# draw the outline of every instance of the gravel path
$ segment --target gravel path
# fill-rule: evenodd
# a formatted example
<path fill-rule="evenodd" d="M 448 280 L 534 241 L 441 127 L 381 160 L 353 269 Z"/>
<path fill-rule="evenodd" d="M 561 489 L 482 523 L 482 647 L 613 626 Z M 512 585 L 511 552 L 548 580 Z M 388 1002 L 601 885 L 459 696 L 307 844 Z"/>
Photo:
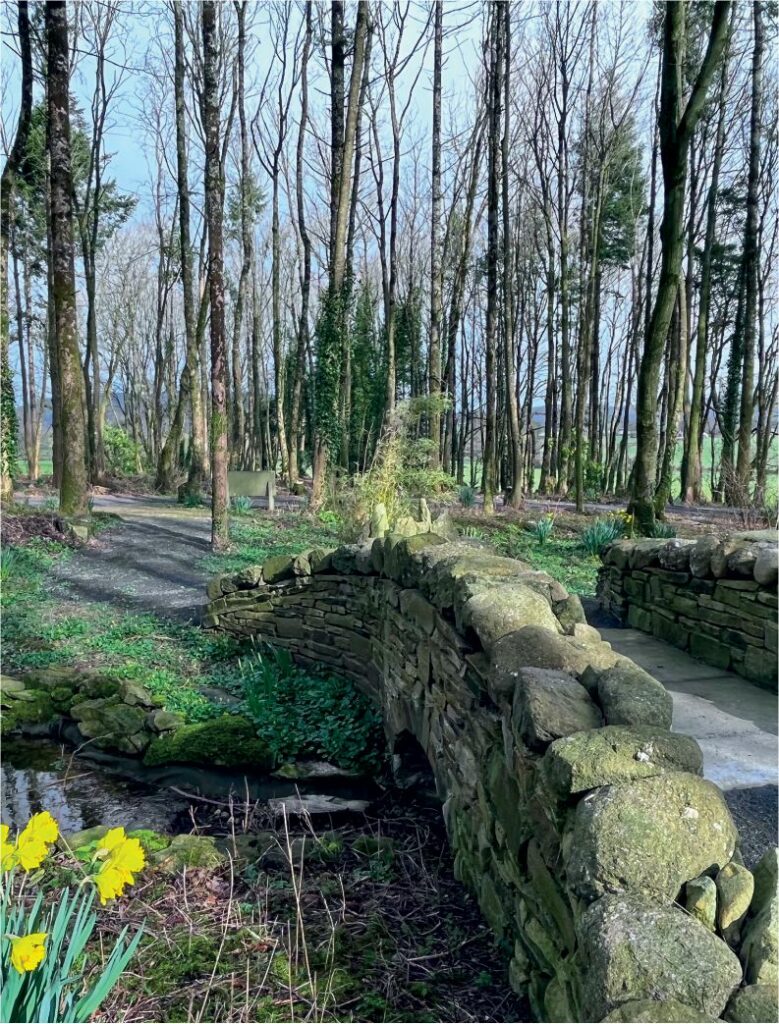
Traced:
<path fill-rule="evenodd" d="M 121 515 L 123 524 L 106 532 L 58 566 L 57 577 L 67 583 L 72 594 L 91 602 L 104 602 L 135 612 L 153 612 L 182 621 L 197 620 L 206 598 L 205 587 L 209 574 L 197 568 L 200 560 L 210 552 L 210 519 L 198 510 L 185 510 L 168 499 L 107 496 L 96 499 L 95 509 Z"/>

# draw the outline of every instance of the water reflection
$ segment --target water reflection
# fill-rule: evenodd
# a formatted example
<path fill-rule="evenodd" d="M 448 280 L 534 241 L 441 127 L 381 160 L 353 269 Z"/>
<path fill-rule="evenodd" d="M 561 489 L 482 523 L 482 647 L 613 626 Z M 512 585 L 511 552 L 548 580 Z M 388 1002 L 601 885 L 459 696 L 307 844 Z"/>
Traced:
<path fill-rule="evenodd" d="M 9 740 L 2 743 L 2 770 L 0 792 L 0 814 L 2 821 L 15 828 L 23 826 L 32 814 L 47 809 L 58 821 L 63 832 L 67 833 L 100 824 L 122 825 L 128 828 L 144 827 L 165 831 L 186 808 L 188 803 L 169 792 L 139 781 L 126 778 L 71 754 L 67 749 L 48 741 Z"/>

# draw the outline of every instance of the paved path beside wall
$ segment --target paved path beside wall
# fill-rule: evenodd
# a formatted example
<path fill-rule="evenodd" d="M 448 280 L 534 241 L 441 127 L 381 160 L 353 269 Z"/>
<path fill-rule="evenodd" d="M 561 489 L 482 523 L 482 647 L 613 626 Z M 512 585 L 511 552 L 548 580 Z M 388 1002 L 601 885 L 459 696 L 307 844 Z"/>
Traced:
<path fill-rule="evenodd" d="M 619 652 L 631 658 L 663 683 L 674 697 L 673 730 L 696 737 L 704 753 L 704 776 L 722 788 L 741 833 L 745 859 L 754 862 L 767 847 L 777 844 L 777 785 L 779 781 L 779 738 L 777 695 L 761 688 L 732 673 L 718 670 L 695 660 L 683 652 L 641 631 L 629 628 L 600 628 L 601 635 Z"/>

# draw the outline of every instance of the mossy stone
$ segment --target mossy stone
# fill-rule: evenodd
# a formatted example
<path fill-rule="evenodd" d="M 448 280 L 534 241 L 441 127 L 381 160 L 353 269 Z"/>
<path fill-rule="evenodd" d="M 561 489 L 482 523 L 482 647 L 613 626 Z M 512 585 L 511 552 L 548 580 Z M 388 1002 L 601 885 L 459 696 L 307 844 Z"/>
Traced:
<path fill-rule="evenodd" d="M 730 930 L 738 926 L 746 915 L 754 893 L 754 879 L 752 873 L 743 865 L 736 862 L 731 862 L 723 867 L 718 873 L 715 880 L 718 897 L 718 907 L 717 920 L 719 929 L 728 939 Z"/>
<path fill-rule="evenodd" d="M 735 1024 L 770 1024 L 779 1020 L 779 1010 L 776 987 L 772 985 L 757 984 L 746 986 L 737 990 L 732 997 L 725 1011 L 724 1019 Z"/>
<path fill-rule="evenodd" d="M 673 704 L 671 695 L 660 682 L 627 658 L 620 658 L 618 662 L 598 677 L 598 698 L 608 725 L 650 725 L 670 729 L 672 721 Z"/>
<path fill-rule="evenodd" d="M 683 771 L 700 775 L 702 771 L 702 755 L 699 745 L 692 738 L 649 726 L 606 726 L 557 739 L 548 747 L 541 764 L 541 770 L 546 782 L 557 795 L 564 797 L 591 789 L 664 774 L 671 771 Z"/>
<path fill-rule="evenodd" d="M 36 731 L 41 727 L 49 727 L 58 717 L 53 703 L 49 694 L 41 690 L 23 690 L 14 692 L 12 701 L 0 717 L 0 733 L 4 735 L 19 731 Z"/>
<path fill-rule="evenodd" d="M 233 715 L 225 715 L 205 722 L 182 726 L 174 732 L 153 740 L 146 753 L 144 760 L 147 765 L 174 763 L 206 764 L 224 767 L 251 767 L 259 769 L 267 769 L 273 766 L 274 759 L 267 747 L 257 736 L 254 727 L 248 719 Z"/>
<path fill-rule="evenodd" d="M 226 856 L 217 848 L 215 839 L 211 836 L 179 835 L 172 838 L 168 846 L 151 856 L 151 860 L 156 869 L 165 874 L 177 874 L 184 868 L 216 868 L 224 862 Z"/>
<path fill-rule="evenodd" d="M 678 1024 L 698 1024 L 698 1022 L 709 1022 L 715 1024 L 716 1018 L 701 1013 L 692 1007 L 673 999 L 665 1000 L 641 999 L 643 1000 L 632 1000 L 617 1007 L 601 1020 L 605 1022 L 618 1022 L 622 1024 L 664 1024 L 668 1022 L 678 1022 Z"/>
<path fill-rule="evenodd" d="M 685 909 L 711 931 L 715 931 L 717 913 L 717 887 L 713 879 L 705 874 L 688 882 L 685 888 Z"/>
<path fill-rule="evenodd" d="M 663 902 L 673 901 L 687 881 L 726 864 L 732 859 L 738 834 L 722 795 L 714 784 L 690 773 L 675 773 L 602 788 L 581 800 L 576 809 L 568 866 L 568 881 L 577 894 L 589 900 L 610 892 L 640 893 Z"/>
<path fill-rule="evenodd" d="M 519 669 L 523 667 L 533 667 L 567 672 L 579 678 L 589 669 L 605 669 L 615 664 L 619 656 L 604 642 L 595 642 L 577 639 L 541 626 L 529 625 L 498 639 L 493 645 L 490 654 L 491 669 L 490 688 L 500 696 L 513 692 Z"/>
<path fill-rule="evenodd" d="M 469 598 L 459 614 L 461 628 L 470 629 L 475 633 L 485 650 L 490 651 L 493 645 L 499 638 L 528 625 L 537 625 L 557 632 L 560 627 L 547 599 L 523 583 L 508 583 L 496 584 L 490 580 L 483 589 Z"/>
<path fill-rule="evenodd" d="M 114 697 L 87 699 L 71 706 L 71 714 L 78 724 L 80 732 L 97 746 L 103 749 L 112 749 L 131 754 L 143 754 L 150 741 L 150 735 L 146 729 L 146 710 L 141 707 L 126 705 Z"/>
<path fill-rule="evenodd" d="M 610 895 L 598 900 L 584 911 L 578 926 L 582 959 L 583 1020 L 601 1020 L 621 1005 L 636 1000 L 680 1003 L 706 1018 L 719 1018 L 734 988 L 741 982 L 741 965 L 731 949 L 698 921 L 676 906 L 664 907 L 636 896 Z M 615 1020 L 664 1020 L 662 1015 L 646 1017 L 616 1017 Z M 681 1020 L 696 1020 L 692 1016 Z"/>
<path fill-rule="evenodd" d="M 549 669 L 523 668 L 518 671 L 518 680 L 513 699 L 513 720 L 521 738 L 531 749 L 542 750 L 555 739 L 585 730 L 596 729 L 602 724 L 601 712 L 593 702 L 586 689 L 569 674 Z"/>
<path fill-rule="evenodd" d="M 272 584 L 288 579 L 292 578 L 294 574 L 294 559 L 289 556 L 278 555 L 267 559 L 263 564 L 263 579 L 265 583 Z"/>

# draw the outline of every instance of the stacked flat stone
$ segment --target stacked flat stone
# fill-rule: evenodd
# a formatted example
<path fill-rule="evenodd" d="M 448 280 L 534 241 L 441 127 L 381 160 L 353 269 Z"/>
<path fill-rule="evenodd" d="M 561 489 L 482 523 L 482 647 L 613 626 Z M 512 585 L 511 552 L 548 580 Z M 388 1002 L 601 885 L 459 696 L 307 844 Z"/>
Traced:
<path fill-rule="evenodd" d="M 695 740 L 671 732 L 671 699 L 662 684 L 617 653 L 585 621 L 580 602 L 551 577 L 517 561 L 498 557 L 481 543 L 424 533 L 406 537 L 392 534 L 360 544 L 284 558 L 210 581 L 204 624 L 238 636 L 253 636 L 289 650 L 299 661 L 325 665 L 356 680 L 380 706 L 391 751 L 407 749 L 409 736 L 422 748 L 433 771 L 459 879 L 471 888 L 492 931 L 512 950 L 509 983 L 530 998 L 535 1019 L 563 1021 L 624 1020 L 713 1020 L 738 998 L 747 1010 L 764 997 L 777 959 L 768 939 L 777 891 L 768 884 L 746 897 L 738 848 L 738 834 L 719 789 L 702 778 L 702 755 Z M 704 921 L 688 909 L 688 894 L 706 883 L 713 885 L 713 917 Z M 743 947 L 749 987 L 744 989 Z"/>
<path fill-rule="evenodd" d="M 722 540 L 708 536 L 695 540 L 620 540 L 609 546 L 603 554 L 598 586 L 600 603 L 625 624 L 651 634 L 718 668 L 731 670 L 768 689 L 777 688 L 777 573 L 779 554 L 776 531 L 765 530 L 734 534 Z"/>

